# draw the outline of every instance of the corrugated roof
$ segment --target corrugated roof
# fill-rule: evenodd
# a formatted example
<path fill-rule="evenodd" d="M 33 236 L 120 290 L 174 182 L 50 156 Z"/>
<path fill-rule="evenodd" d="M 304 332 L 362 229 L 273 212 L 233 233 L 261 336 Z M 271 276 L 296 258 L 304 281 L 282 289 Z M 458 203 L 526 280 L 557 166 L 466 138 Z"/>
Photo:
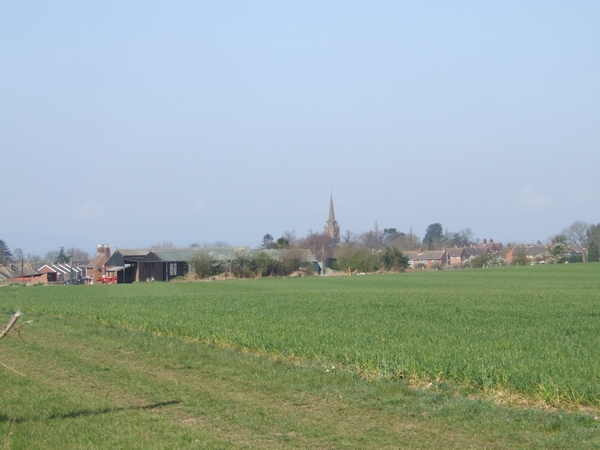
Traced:
<path fill-rule="evenodd" d="M 208 254 L 217 259 L 228 259 L 233 257 L 236 253 L 245 252 L 253 256 L 261 252 L 267 252 L 275 255 L 279 255 L 286 252 L 286 250 L 278 249 L 271 249 L 267 250 L 261 249 L 251 249 L 247 247 L 233 247 L 231 248 L 192 248 L 170 249 L 154 250 L 147 254 L 141 261 L 146 262 L 187 262 L 192 260 L 200 254 Z M 309 250 L 301 249 L 297 249 L 303 253 L 304 262 L 315 262 L 316 258 Z"/>

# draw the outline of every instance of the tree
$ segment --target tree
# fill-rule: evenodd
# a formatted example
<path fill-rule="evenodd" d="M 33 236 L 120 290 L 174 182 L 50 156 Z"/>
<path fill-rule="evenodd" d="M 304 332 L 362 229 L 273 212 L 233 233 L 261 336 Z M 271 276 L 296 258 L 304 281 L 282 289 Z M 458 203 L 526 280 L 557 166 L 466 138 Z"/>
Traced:
<path fill-rule="evenodd" d="M 171 249 L 176 248 L 175 244 L 171 241 L 164 241 L 161 243 L 155 243 L 150 245 L 150 248 L 153 249 Z"/>
<path fill-rule="evenodd" d="M 564 230 L 560 233 L 566 236 L 568 244 L 582 248 L 586 247 L 588 235 L 589 230 L 591 225 L 585 222 L 581 221 L 577 221 Z"/>
<path fill-rule="evenodd" d="M 71 258 L 74 260 L 79 261 L 88 260 L 89 256 L 88 252 L 78 248 L 73 248 L 73 247 L 66 250 L 66 254 Z"/>
<path fill-rule="evenodd" d="M 406 234 L 400 233 L 400 236 L 395 239 L 391 244 L 393 246 L 405 251 L 410 251 L 419 249 L 421 246 L 421 241 L 417 235 L 411 234 Z"/>
<path fill-rule="evenodd" d="M 265 249 L 272 249 L 275 243 L 273 236 L 268 233 L 264 235 L 261 243 L 260 248 Z"/>
<path fill-rule="evenodd" d="M 383 233 L 382 240 L 384 245 L 389 245 L 398 238 L 405 235 L 405 233 L 398 232 L 396 228 L 386 228 Z"/>
<path fill-rule="evenodd" d="M 286 238 L 282 237 L 280 237 L 276 242 L 274 248 L 279 249 L 287 249 L 290 247 L 290 243 Z"/>
<path fill-rule="evenodd" d="M 13 257 L 12 253 L 5 242 L 6 241 L 0 240 L 0 264 L 5 264 L 11 262 Z"/>
<path fill-rule="evenodd" d="M 231 246 L 227 241 L 215 240 L 216 241 L 209 242 L 204 244 L 204 247 L 221 248 L 231 247 Z"/>
<path fill-rule="evenodd" d="M 14 259 L 19 260 L 24 260 L 25 258 L 25 256 L 23 251 L 21 248 L 17 247 L 18 248 L 15 248 L 13 252 L 14 258 Z"/>
<path fill-rule="evenodd" d="M 346 230 L 342 237 L 342 242 L 347 245 L 353 245 L 357 243 L 358 241 L 358 236 L 353 232 L 349 230 Z"/>
<path fill-rule="evenodd" d="M 600 248 L 600 222 L 599 224 L 590 226 L 587 232 L 587 241 L 588 257 L 587 261 L 592 262 L 596 262 L 600 260 L 599 250 Z"/>
<path fill-rule="evenodd" d="M 47 252 L 46 253 L 44 257 L 44 261 L 49 262 L 54 262 L 59 252 L 56 250 L 51 250 Z"/>
<path fill-rule="evenodd" d="M 294 230 L 287 230 L 283 233 L 282 237 L 288 241 L 290 247 L 297 247 L 298 241 L 298 239 Z"/>
<path fill-rule="evenodd" d="M 439 223 L 435 223 L 429 225 L 426 230 L 425 236 L 423 239 L 423 244 L 430 250 L 434 250 L 439 249 L 443 246 L 444 240 L 443 226 Z"/>
<path fill-rule="evenodd" d="M 563 264 L 568 261 L 569 257 L 569 253 L 568 248 L 566 243 L 567 237 L 563 235 L 558 235 L 555 239 L 551 247 L 548 252 L 547 262 L 552 264 L 556 263 L 559 264 Z"/>
<path fill-rule="evenodd" d="M 449 232 L 446 241 L 446 245 L 449 247 L 456 245 L 458 247 L 467 247 L 475 243 L 474 238 L 474 232 L 469 228 L 464 228 L 456 232 Z"/>
<path fill-rule="evenodd" d="M 70 259 L 68 255 L 65 252 L 64 247 L 61 246 L 57 255 L 54 261 L 55 263 L 60 264 L 68 263 Z"/>
<path fill-rule="evenodd" d="M 587 261 L 590 262 L 597 262 L 600 260 L 599 247 L 597 243 L 593 241 L 588 245 L 588 256 Z"/>
<path fill-rule="evenodd" d="M 298 242 L 298 247 L 310 250 L 315 257 L 320 261 L 324 261 L 325 259 L 333 257 L 335 246 L 335 242 L 333 238 L 326 234 L 309 231 L 309 234 Z"/>

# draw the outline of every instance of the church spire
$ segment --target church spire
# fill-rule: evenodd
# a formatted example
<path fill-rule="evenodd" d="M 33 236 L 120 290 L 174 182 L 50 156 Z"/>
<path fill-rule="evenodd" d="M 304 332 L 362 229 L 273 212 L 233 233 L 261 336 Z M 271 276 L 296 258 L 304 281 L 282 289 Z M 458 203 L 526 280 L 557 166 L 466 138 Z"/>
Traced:
<path fill-rule="evenodd" d="M 329 217 L 324 228 L 324 234 L 329 236 L 334 239 L 339 240 L 340 238 L 340 228 L 338 223 L 335 218 L 332 194 L 331 194 L 330 198 Z"/>
<path fill-rule="evenodd" d="M 330 194 L 330 201 L 329 214 L 329 218 L 328 223 L 334 223 L 335 221 L 334 208 L 333 203 L 332 194 Z"/>

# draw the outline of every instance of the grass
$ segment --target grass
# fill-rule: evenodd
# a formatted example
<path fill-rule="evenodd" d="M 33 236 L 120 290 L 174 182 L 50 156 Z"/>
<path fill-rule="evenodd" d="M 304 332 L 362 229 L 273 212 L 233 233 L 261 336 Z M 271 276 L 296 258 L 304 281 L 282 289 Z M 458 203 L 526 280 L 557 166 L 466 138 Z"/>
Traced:
<path fill-rule="evenodd" d="M 598 264 L 573 265 L 331 278 L 249 280 L 213 283 L 154 283 L 124 286 L 8 287 L 0 289 L 0 310 L 7 318 L 17 308 L 36 321 L 25 331 L 26 343 L 13 336 L 2 341 L 0 361 L 30 376 L 26 379 L 0 368 L 3 389 L 0 416 L 0 449 L 3 438 L 11 448 L 92 447 L 168 448 L 175 447 L 235 448 L 249 445 L 260 448 L 319 448 L 478 447 L 599 448 L 597 422 L 588 414 L 500 406 L 485 399 L 498 391 L 534 403 L 599 408 L 598 360 L 600 348 Z M 412 390 L 409 379 L 433 381 L 428 389 Z"/>
<path fill-rule="evenodd" d="M 0 416 L 0 446 L 7 448 L 381 448 L 516 448 L 597 448 L 598 423 L 587 415 L 510 408 L 467 398 L 449 384 L 439 383 L 427 390 L 413 390 L 404 382 L 379 380 L 368 382 L 349 372 L 292 364 L 229 350 L 81 320 L 38 317 L 26 334 L 24 343 L 13 337 L 3 342 L 2 360 L 29 374 L 26 379 L 7 371 L 0 371 L 2 390 L 2 412 Z"/>

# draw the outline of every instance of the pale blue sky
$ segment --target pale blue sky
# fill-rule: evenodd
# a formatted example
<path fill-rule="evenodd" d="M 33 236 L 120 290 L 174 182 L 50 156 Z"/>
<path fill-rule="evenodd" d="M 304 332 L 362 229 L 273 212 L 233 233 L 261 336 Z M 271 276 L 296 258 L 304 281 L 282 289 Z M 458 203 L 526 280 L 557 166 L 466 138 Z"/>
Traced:
<path fill-rule="evenodd" d="M 10 247 L 41 255 L 60 246 L 82 248 L 91 253 L 100 242 L 116 247 L 140 247 L 167 240 L 181 246 L 219 240 L 256 247 L 266 232 L 278 237 L 288 229 L 303 237 L 310 228 L 321 232 L 327 216 L 331 191 L 342 232 L 394 227 L 423 236 L 426 226 L 437 221 L 453 232 L 469 226 L 479 238 L 518 242 L 544 240 L 576 220 L 600 223 L 600 2 L 594 1 L 266 2 L 196 1 L 34 2 L 1 0 L 0 5 L 0 164 L 3 193 L 0 197 L 0 236 Z"/>

